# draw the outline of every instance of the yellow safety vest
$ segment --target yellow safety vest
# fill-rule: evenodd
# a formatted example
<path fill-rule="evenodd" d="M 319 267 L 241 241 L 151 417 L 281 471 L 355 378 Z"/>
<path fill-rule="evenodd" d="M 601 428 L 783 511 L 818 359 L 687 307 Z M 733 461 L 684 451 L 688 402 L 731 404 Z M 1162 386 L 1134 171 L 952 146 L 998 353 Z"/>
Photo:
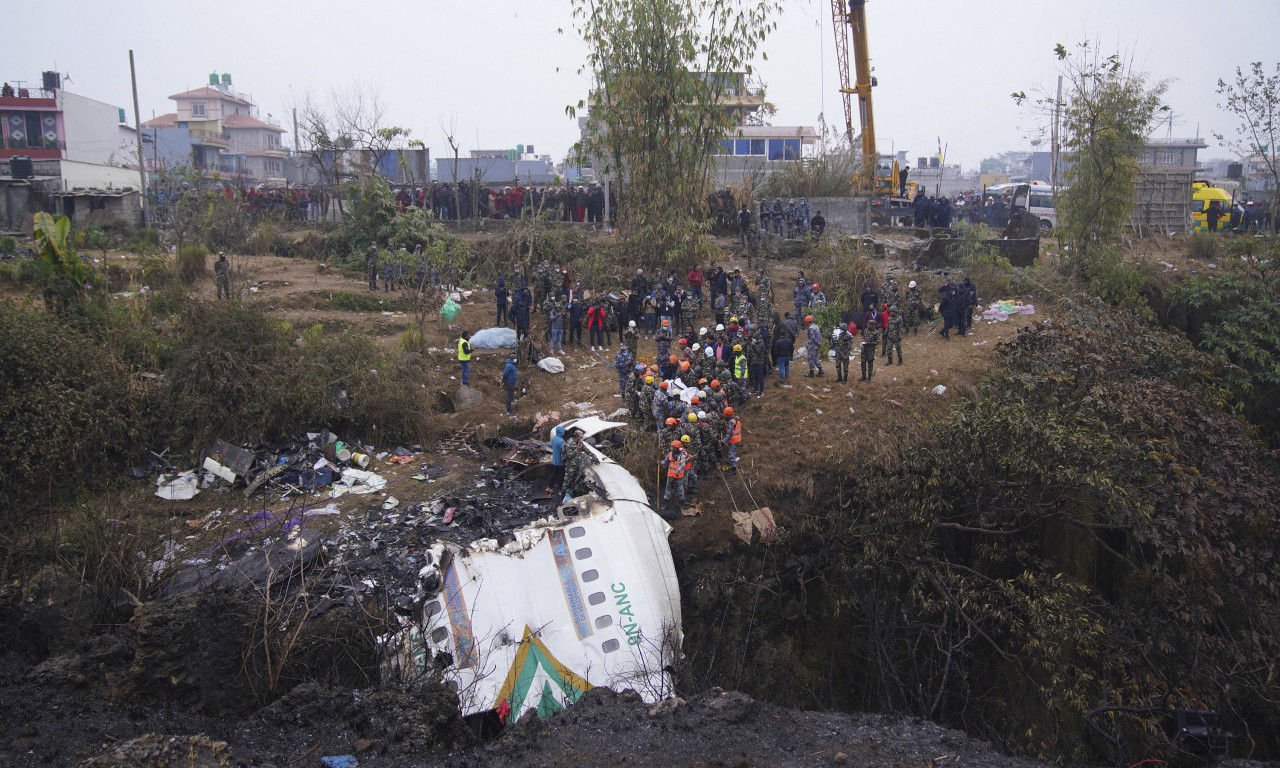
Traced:
<path fill-rule="evenodd" d="M 471 358 L 471 353 L 463 350 L 469 348 L 464 346 L 468 343 L 466 339 L 460 338 L 458 341 L 458 361 L 469 361 Z"/>

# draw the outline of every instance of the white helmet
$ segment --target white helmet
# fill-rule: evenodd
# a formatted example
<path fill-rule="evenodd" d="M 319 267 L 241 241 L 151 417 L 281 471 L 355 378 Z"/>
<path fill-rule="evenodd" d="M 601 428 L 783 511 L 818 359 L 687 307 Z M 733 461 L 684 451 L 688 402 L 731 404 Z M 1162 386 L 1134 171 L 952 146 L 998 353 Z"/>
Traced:
<path fill-rule="evenodd" d="M 713 348 L 709 346 L 705 347 L 705 355 L 710 358 L 714 357 L 715 352 Z"/>
<path fill-rule="evenodd" d="M 917 284 L 916 285 L 916 281 L 913 280 L 909 282 L 909 288 L 915 288 Z"/>
<path fill-rule="evenodd" d="M 701 327 L 699 330 L 699 334 L 700 336 L 705 335 L 708 333 L 708 329 L 705 327 Z"/>
<path fill-rule="evenodd" d="M 694 343 L 692 346 L 692 351 L 697 352 L 701 347 L 702 346 L 698 343 Z"/>
<path fill-rule="evenodd" d="M 705 411 L 700 410 L 697 412 L 697 416 L 700 421 L 705 420 L 707 416 Z"/>
<path fill-rule="evenodd" d="M 717 324 L 715 330 L 719 332 L 725 330 L 725 326 L 722 324 Z"/>
<path fill-rule="evenodd" d="M 634 328 L 636 327 L 636 323 L 634 320 L 630 320 L 628 324 L 629 329 L 630 328 Z"/>

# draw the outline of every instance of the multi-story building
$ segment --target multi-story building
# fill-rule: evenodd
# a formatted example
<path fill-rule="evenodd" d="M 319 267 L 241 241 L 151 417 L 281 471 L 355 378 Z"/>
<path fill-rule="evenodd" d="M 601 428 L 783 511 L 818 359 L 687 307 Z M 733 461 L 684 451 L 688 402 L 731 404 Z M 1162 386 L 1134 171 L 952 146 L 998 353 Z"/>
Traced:
<path fill-rule="evenodd" d="M 722 108 L 729 116 L 732 126 L 715 155 L 713 183 L 722 187 L 749 181 L 756 185 L 770 174 L 788 164 L 808 156 L 819 138 L 815 128 L 808 126 L 775 126 L 766 124 L 772 111 L 761 88 L 751 86 L 746 73 L 703 72 L 696 75 L 703 80 L 715 79 L 723 87 Z M 594 126 L 590 116 L 583 116 L 578 119 L 582 138 L 586 139 Z M 591 102 L 595 109 L 601 109 L 593 92 Z M 590 168 L 583 168 L 584 176 Z M 594 158 L 590 165 L 596 165 Z"/>
<path fill-rule="evenodd" d="M 40 88 L 6 82 L 0 93 L 0 230 L 27 230 L 33 213 L 40 210 L 61 212 L 77 220 L 94 211 L 112 210 L 127 223 L 133 224 L 140 207 L 136 135 L 122 108 L 64 90 L 60 74 L 51 71 L 43 73 Z M 94 223 L 106 223 L 101 215 Z"/>
<path fill-rule="evenodd" d="M 173 133 L 187 132 L 189 161 L 193 167 L 207 175 L 215 175 L 248 183 L 285 183 L 284 161 L 287 155 L 279 139 L 285 131 L 278 125 L 257 118 L 257 108 L 249 97 L 233 90 L 230 74 L 210 73 L 208 85 L 169 96 L 176 104 L 176 112 L 159 116 L 143 124 L 144 136 L 149 130 L 159 145 L 161 130 L 167 133 L 166 143 L 171 143 Z"/>

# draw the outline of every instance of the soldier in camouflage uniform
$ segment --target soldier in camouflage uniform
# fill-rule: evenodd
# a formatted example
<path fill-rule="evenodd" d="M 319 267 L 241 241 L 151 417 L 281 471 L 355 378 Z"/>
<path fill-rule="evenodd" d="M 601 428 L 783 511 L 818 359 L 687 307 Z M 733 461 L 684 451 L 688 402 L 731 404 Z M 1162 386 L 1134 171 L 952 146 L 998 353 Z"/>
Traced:
<path fill-rule="evenodd" d="M 880 296 L 882 301 L 892 306 L 896 305 L 901 307 L 902 303 L 900 289 L 894 277 L 889 276 L 881 290 Z"/>
<path fill-rule="evenodd" d="M 703 449 L 699 456 L 701 460 L 698 468 L 700 477 L 709 477 L 711 471 L 715 468 L 717 460 L 720 454 L 720 443 L 719 436 L 722 431 L 717 411 L 709 414 L 705 411 L 698 411 L 698 423 Z"/>
<path fill-rule="evenodd" d="M 853 348 L 855 323 L 850 323 L 848 328 L 842 330 L 835 342 L 836 357 L 835 362 L 838 382 L 849 382 L 849 363 Z"/>
<path fill-rule="evenodd" d="M 657 360 L 661 362 L 669 359 L 672 338 L 669 323 L 665 322 L 658 330 L 655 336 L 657 347 Z"/>
<path fill-rule="evenodd" d="M 583 447 L 581 430 L 574 430 L 571 434 L 569 442 L 565 446 L 565 478 L 563 487 L 566 495 L 572 498 L 580 495 L 584 485 L 585 477 L 585 468 L 588 462 L 588 457 Z"/>
<path fill-rule="evenodd" d="M 535 280 L 535 303 L 540 306 L 543 306 L 546 299 L 551 297 L 552 293 L 552 284 L 551 269 L 548 261 L 544 260 L 543 264 L 537 269 Z"/>
<path fill-rule="evenodd" d="M 915 281 L 911 281 L 906 292 L 906 310 L 904 314 L 904 329 L 909 329 L 912 334 L 916 334 L 923 318 L 923 300 L 920 290 L 916 285 Z"/>
<path fill-rule="evenodd" d="M 696 413 L 689 413 L 686 421 L 682 423 L 682 435 L 680 439 L 692 459 L 691 476 L 688 480 L 688 486 L 691 493 L 696 493 L 699 478 L 705 476 L 696 471 L 702 460 L 703 446 L 701 439 L 701 431 L 698 426 Z"/>
<path fill-rule="evenodd" d="M 652 376 L 646 375 L 642 385 L 638 388 L 639 404 L 639 411 L 636 415 L 646 426 L 653 418 L 654 391 L 656 387 Z"/>
<path fill-rule="evenodd" d="M 668 416 L 658 430 L 659 445 L 667 445 L 673 441 L 678 441 L 683 434 L 679 420 L 672 416 Z"/>
<path fill-rule="evenodd" d="M 757 318 L 766 323 L 773 312 L 772 282 L 766 270 L 762 267 L 757 275 Z"/>
<path fill-rule="evenodd" d="M 744 284 L 734 297 L 732 308 L 733 315 L 739 318 L 741 322 L 745 323 L 747 318 L 751 316 L 751 308 L 752 304 L 750 295 L 748 290 Z"/>
<path fill-rule="evenodd" d="M 626 400 L 627 380 L 631 375 L 635 361 L 626 345 L 623 345 L 615 356 L 613 363 L 618 376 L 619 392 L 622 399 Z"/>
<path fill-rule="evenodd" d="M 874 360 L 876 353 L 876 347 L 880 339 L 880 329 L 877 322 L 869 322 L 863 327 L 860 357 L 861 371 L 860 381 L 869 381 L 873 374 Z"/>
<path fill-rule="evenodd" d="M 366 255 L 366 268 L 369 290 L 373 291 L 377 291 L 378 258 L 378 248 L 375 240 L 370 245 Z"/>
<path fill-rule="evenodd" d="M 230 300 L 231 296 L 230 281 L 230 265 L 224 253 L 220 252 L 214 266 L 215 280 L 218 300 L 225 298 Z"/>
<path fill-rule="evenodd" d="M 893 364 L 893 353 L 896 348 L 898 359 L 898 365 L 902 365 L 902 347 L 903 323 L 897 306 L 893 304 L 890 308 L 890 316 L 886 330 L 888 355 L 888 360 L 886 364 Z"/>
<path fill-rule="evenodd" d="M 635 320 L 629 320 L 626 328 L 623 333 L 623 342 L 628 349 L 632 350 L 634 355 L 639 355 L 639 350 L 638 343 L 639 337 L 639 333 L 637 329 Z"/>

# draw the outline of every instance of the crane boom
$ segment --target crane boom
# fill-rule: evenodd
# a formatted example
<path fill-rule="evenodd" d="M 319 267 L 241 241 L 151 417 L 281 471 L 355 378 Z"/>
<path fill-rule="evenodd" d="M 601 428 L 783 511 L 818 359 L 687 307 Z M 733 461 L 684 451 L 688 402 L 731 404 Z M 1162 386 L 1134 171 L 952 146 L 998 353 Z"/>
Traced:
<path fill-rule="evenodd" d="M 897 182 L 897 162 L 893 162 L 881 173 L 875 133 L 872 99 L 872 89 L 875 84 L 870 68 L 865 5 L 867 0 L 831 0 L 838 65 L 840 73 L 847 137 L 853 145 L 852 96 L 858 97 L 858 114 L 861 142 L 861 166 L 854 183 L 857 192 L 863 194 L 892 194 Z M 853 69 L 856 79 L 852 84 L 848 41 L 851 36 L 853 40 Z"/>

